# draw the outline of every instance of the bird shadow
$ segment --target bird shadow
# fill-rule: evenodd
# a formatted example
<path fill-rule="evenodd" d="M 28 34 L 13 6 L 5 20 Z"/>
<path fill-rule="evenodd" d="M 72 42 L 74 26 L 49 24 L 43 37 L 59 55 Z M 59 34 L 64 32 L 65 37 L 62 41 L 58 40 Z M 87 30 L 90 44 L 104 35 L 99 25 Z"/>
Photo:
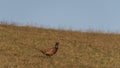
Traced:
<path fill-rule="evenodd" d="M 45 59 L 53 58 L 52 57 L 44 55 L 35 55 L 31 57 L 33 57 Z"/>

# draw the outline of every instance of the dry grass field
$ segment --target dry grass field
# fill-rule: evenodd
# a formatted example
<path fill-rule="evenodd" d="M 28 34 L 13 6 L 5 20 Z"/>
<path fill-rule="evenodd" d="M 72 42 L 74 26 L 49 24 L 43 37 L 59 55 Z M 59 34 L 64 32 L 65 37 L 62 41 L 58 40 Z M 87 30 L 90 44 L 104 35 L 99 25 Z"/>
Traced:
<path fill-rule="evenodd" d="M 18 26 L 12 25 L 0 24 L 0 68 L 120 68 L 120 36 L 119 34 L 105 33 L 86 32 L 82 32 L 66 30 L 59 30 L 51 29 L 39 28 L 27 26 Z M 34 49 L 35 48 L 41 49 L 45 49 L 53 47 L 56 41 L 59 41 L 60 43 L 59 49 L 57 53 L 51 57 L 47 57 L 40 52 Z"/>

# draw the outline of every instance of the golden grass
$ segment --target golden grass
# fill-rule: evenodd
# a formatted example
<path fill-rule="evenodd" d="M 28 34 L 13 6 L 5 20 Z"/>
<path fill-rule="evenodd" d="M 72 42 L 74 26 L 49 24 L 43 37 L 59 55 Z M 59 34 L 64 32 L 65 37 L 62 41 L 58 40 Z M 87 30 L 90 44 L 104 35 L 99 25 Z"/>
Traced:
<path fill-rule="evenodd" d="M 101 33 L 83 32 L 72 31 L 58 30 L 50 29 L 38 28 L 26 26 L 22 27 L 13 25 L 9 25 L 1 24 L 0 27 L 0 68 L 120 68 L 120 35 L 118 34 L 105 34 Z M 53 47 L 56 41 L 58 41 L 60 42 L 60 46 L 58 51 L 57 54 L 56 54 L 50 58 L 49 58 L 45 56 L 41 53 L 40 52 L 35 50 L 34 47 L 41 49 L 45 49 Z"/>

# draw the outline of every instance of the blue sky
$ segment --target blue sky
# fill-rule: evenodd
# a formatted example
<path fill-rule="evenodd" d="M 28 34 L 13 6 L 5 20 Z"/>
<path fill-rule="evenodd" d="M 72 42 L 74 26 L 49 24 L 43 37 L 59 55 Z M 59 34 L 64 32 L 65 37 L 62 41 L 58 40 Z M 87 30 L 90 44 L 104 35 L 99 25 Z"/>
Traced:
<path fill-rule="evenodd" d="M 44 26 L 48 27 L 61 28 L 79 30 L 86 30 L 90 29 L 97 30 L 110 31 L 114 32 L 119 31 L 120 33 L 120 0 L 0 0 L 0 21 L 16 22 L 17 24 L 24 25 Z"/>

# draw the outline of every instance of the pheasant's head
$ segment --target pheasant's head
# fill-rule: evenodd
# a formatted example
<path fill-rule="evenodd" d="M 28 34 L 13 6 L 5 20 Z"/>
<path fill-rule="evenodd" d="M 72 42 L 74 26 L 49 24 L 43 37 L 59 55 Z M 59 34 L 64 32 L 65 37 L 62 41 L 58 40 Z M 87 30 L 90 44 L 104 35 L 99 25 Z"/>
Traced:
<path fill-rule="evenodd" d="M 56 42 L 55 47 L 56 48 L 58 48 L 59 42 Z"/>

